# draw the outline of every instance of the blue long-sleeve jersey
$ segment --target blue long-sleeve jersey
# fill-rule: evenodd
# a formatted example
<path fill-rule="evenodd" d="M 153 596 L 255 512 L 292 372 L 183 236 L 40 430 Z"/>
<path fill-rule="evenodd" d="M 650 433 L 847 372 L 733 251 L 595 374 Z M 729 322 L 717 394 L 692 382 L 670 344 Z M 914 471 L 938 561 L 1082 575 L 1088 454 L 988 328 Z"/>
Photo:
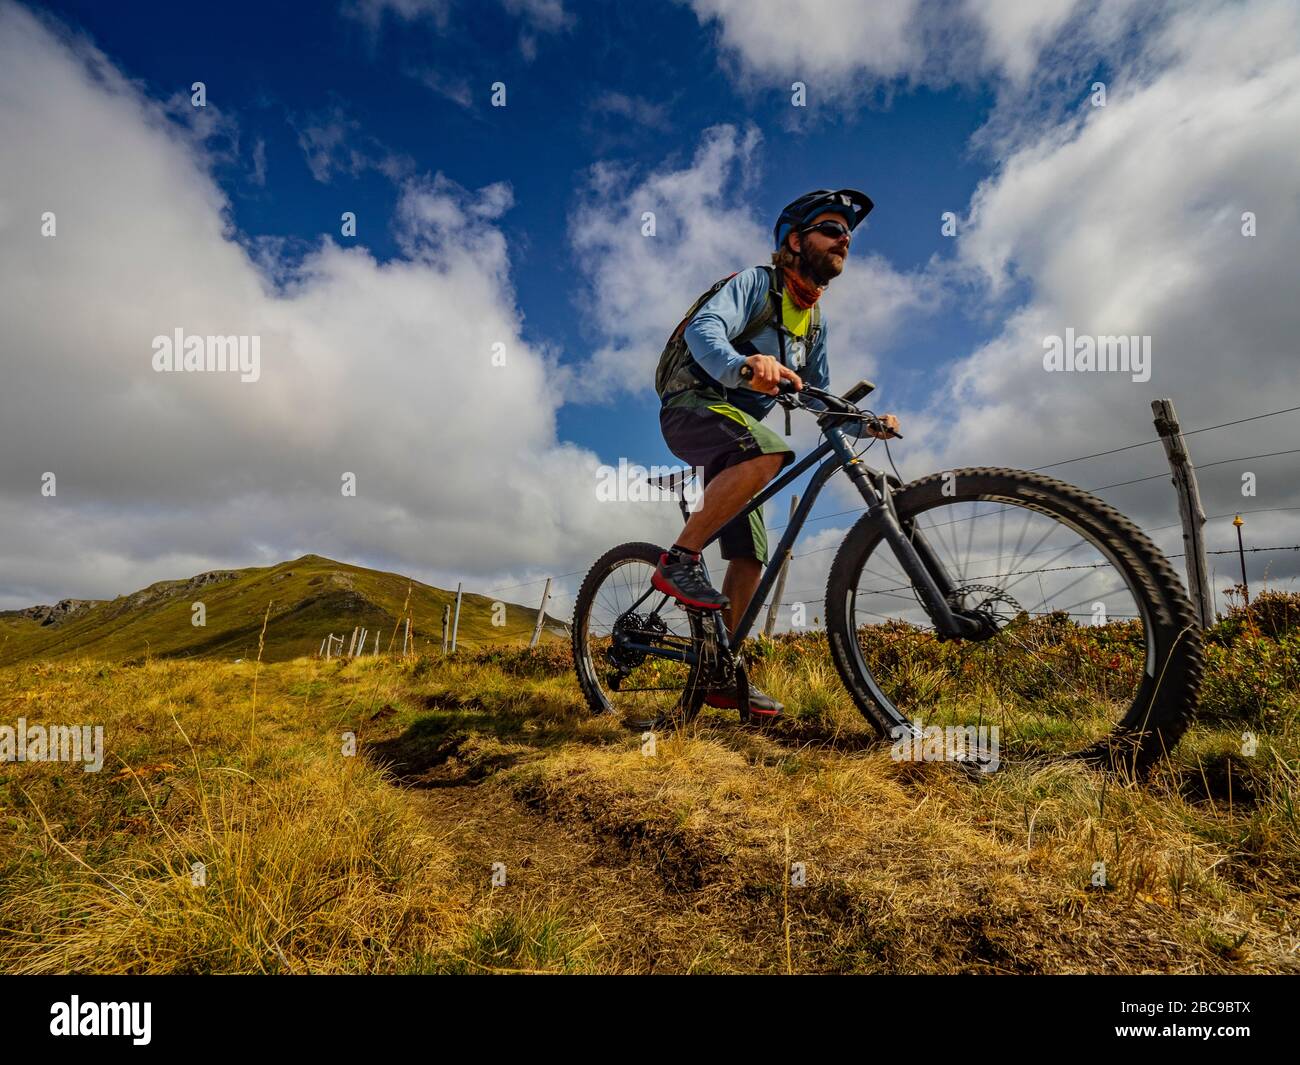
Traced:
<path fill-rule="evenodd" d="M 780 345 L 776 330 L 768 326 L 755 335 L 749 345 L 753 351 L 739 351 L 730 341 L 743 331 L 746 324 L 762 312 L 769 301 L 769 271 L 762 267 L 756 266 L 740 272 L 699 309 L 684 331 L 683 337 L 692 356 L 704 371 L 724 387 L 729 402 L 760 420 L 776 405 L 774 397 L 743 386 L 739 374 L 747 355 L 758 353 L 780 358 Z M 805 383 L 824 389 L 829 389 L 829 374 L 826 350 L 826 322 L 823 316 L 816 341 L 807 355 L 804 367 L 794 369 Z"/>

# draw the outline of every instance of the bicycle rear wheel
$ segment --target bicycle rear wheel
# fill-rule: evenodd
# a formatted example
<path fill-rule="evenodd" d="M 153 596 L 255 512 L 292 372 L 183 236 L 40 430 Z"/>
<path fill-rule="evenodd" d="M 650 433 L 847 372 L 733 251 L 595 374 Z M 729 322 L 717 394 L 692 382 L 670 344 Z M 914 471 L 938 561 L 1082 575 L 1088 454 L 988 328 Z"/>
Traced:
<path fill-rule="evenodd" d="M 1072 755 L 1141 773 L 1172 749 L 1193 718 L 1202 667 L 1202 635 L 1182 586 L 1169 564 L 1139 529 L 1103 501 L 1052 478 L 1014 470 L 965 468 L 911 482 L 892 497 L 903 530 L 922 537 L 953 579 L 952 607 L 985 613 L 996 632 L 989 639 L 941 641 L 876 522 L 865 517 L 851 530 L 832 565 L 827 592 L 827 630 L 834 663 L 860 710 L 881 733 L 899 739 L 908 725 L 964 729 L 997 726 L 1000 752 L 1013 757 Z"/>
<path fill-rule="evenodd" d="M 704 696 L 699 666 L 666 655 L 695 655 L 703 637 L 701 615 L 682 609 L 677 601 L 654 589 L 649 581 L 664 550 L 649 543 L 630 543 L 611 549 L 594 564 L 584 580 L 577 597 L 572 628 L 573 658 L 579 684 L 592 713 L 616 713 L 631 728 L 692 719 L 698 711 Z M 637 648 L 649 647 L 666 653 L 657 655 Z"/>

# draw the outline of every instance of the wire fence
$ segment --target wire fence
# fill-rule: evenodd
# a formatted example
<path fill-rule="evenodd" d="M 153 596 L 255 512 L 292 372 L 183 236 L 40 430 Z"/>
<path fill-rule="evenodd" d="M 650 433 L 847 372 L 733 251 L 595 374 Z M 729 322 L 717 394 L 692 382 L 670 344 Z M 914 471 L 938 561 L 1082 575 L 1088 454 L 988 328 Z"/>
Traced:
<path fill-rule="evenodd" d="M 577 594 L 576 581 L 569 587 L 565 583 L 586 574 L 584 569 L 495 587 L 478 594 L 489 597 L 550 584 L 550 591 L 545 602 L 539 605 L 548 618 L 542 627 L 553 630 L 558 625 L 567 633 L 570 625 L 561 618 L 570 613 Z M 1160 436 L 1087 454 L 1058 460 L 1031 468 L 1030 472 L 1038 472 L 1115 455 L 1162 443 Z M 1300 404 L 1182 431 L 1183 438 L 1197 436 L 1249 423 L 1300 412 Z M 1250 462 L 1300 454 L 1300 448 L 1258 453 L 1194 464 L 1197 471 L 1237 463 Z M 1161 471 L 1136 478 L 1094 486 L 1084 490 L 1096 493 L 1171 477 L 1168 467 Z M 1207 516 L 1207 522 L 1234 516 L 1300 512 L 1300 505 L 1227 511 Z M 463 641 L 479 648 L 499 644 L 519 644 L 522 638 L 516 631 L 491 637 L 478 634 Z M 808 517 L 803 527 L 836 518 L 862 514 L 868 508 L 860 506 Z M 824 595 L 811 598 L 788 593 L 778 607 L 812 606 L 825 602 Z M 1300 551 L 1299 544 L 1244 548 L 1244 553 L 1252 554 Z M 790 554 L 792 561 L 838 549 L 841 543 Z M 1020 570 L 969 578 L 976 580 L 1045 572 L 1041 570 Z M 881 590 L 912 601 L 910 584 Z M 1179 527 L 1181 521 L 1146 529 L 1148 535 Z M 1238 548 L 1206 550 L 1207 556 L 1238 554 Z M 786 523 L 769 527 L 770 533 L 786 529 Z M 1184 558 L 1184 552 L 1164 556 L 1170 559 Z"/>

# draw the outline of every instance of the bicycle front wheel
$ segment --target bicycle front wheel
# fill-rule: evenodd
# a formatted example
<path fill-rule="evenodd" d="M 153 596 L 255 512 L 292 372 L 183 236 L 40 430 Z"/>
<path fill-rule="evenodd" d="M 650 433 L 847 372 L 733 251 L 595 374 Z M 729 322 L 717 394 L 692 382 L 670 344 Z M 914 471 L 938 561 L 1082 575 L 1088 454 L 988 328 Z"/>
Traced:
<path fill-rule="evenodd" d="M 1040 475 L 1005 469 L 963 468 L 913 481 L 892 497 L 904 533 L 922 538 L 953 580 L 952 607 L 982 613 L 992 622 L 989 639 L 941 641 L 876 521 L 865 517 L 852 528 L 832 565 L 827 588 L 827 632 L 835 665 L 863 715 L 883 734 L 898 739 L 908 727 L 972 728 L 997 727 L 1001 755 L 1016 757 L 1073 755 L 1142 773 L 1172 748 L 1193 718 L 1203 659 L 1202 634 L 1173 568 L 1140 530 L 1107 504 L 1077 488 Z"/>

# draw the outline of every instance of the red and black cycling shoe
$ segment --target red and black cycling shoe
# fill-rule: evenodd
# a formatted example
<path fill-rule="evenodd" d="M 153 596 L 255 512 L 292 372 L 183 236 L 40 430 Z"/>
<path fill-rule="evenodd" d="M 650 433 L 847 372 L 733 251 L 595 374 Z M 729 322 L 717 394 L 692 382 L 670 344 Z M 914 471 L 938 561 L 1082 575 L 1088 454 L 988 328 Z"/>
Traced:
<path fill-rule="evenodd" d="M 707 610 L 721 609 L 729 605 L 729 599 L 710 585 L 706 577 L 698 555 L 693 556 L 681 555 L 674 552 L 664 552 L 651 579 L 652 586 L 688 607 Z"/>
<path fill-rule="evenodd" d="M 749 713 L 769 721 L 781 716 L 784 708 L 781 703 L 751 684 L 749 688 Z M 736 709 L 738 704 L 734 689 L 715 689 L 706 695 L 704 701 L 707 706 L 725 709 Z"/>

